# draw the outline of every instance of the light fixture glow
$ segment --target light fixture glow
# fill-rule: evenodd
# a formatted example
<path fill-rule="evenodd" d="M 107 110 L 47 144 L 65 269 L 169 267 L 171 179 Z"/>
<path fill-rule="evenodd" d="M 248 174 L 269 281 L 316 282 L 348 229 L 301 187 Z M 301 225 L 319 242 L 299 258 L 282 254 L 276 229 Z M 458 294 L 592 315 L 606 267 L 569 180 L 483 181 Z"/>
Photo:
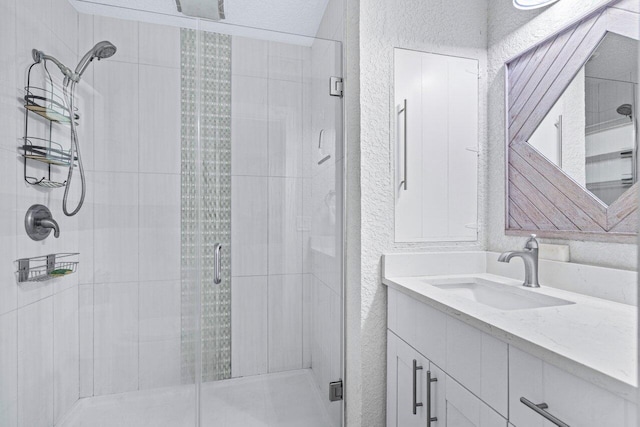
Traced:
<path fill-rule="evenodd" d="M 533 9 L 544 7 L 556 2 L 557 0 L 513 0 L 513 4 L 516 8 L 524 10 L 528 10 Z"/>

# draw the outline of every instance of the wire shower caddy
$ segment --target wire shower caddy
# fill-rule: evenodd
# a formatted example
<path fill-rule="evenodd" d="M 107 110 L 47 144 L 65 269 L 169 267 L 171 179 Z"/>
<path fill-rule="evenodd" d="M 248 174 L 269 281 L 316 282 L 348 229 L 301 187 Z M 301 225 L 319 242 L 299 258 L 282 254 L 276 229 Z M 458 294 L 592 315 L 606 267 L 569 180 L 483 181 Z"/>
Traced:
<path fill-rule="evenodd" d="M 25 118 L 23 144 L 20 148 L 24 159 L 24 180 L 29 184 L 49 188 L 58 188 L 66 186 L 66 181 L 57 181 L 52 179 L 52 165 L 67 167 L 78 159 L 72 153 L 70 139 L 67 150 L 63 144 L 53 141 L 54 125 L 69 125 L 71 120 L 78 122 L 79 116 L 75 107 L 72 113 L 65 99 L 67 95 L 64 89 L 58 89 L 44 61 L 40 64 L 36 63 L 31 64 L 28 70 L 24 98 Z M 45 78 L 45 89 L 32 85 L 32 72 L 37 65 L 41 65 Z M 47 129 L 42 137 L 32 135 L 34 119 L 33 114 L 45 119 Z M 35 161 L 45 165 L 46 171 L 46 176 L 32 176 L 28 171 L 27 165 L 28 161 Z M 69 126 L 69 134 L 71 139 L 71 131 Z"/>

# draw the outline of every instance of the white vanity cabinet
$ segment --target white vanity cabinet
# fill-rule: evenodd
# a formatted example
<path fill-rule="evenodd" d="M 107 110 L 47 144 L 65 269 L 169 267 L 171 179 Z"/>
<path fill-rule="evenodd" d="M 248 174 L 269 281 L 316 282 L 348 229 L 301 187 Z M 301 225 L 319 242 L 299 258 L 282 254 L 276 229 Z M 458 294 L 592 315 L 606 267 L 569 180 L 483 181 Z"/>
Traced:
<path fill-rule="evenodd" d="M 399 337 L 438 367 L 454 380 L 460 383 L 473 394 L 506 419 L 508 414 L 508 346 L 504 343 L 399 291 L 389 288 L 388 293 L 388 329 Z"/>
<path fill-rule="evenodd" d="M 548 427 L 555 425 L 544 416 L 522 402 L 521 397 L 532 405 L 547 404 L 545 411 L 570 427 L 595 427 L 605 426 L 636 427 L 637 411 L 635 404 L 622 397 L 529 354 L 461 321 L 453 314 L 448 314 L 393 288 L 388 288 L 388 307 L 387 426 L 465 427 L 470 426 Z M 439 418 L 437 422 L 427 423 L 427 410 L 430 402 L 431 416 Z M 427 396 L 428 373 L 437 381 L 431 383 L 431 397 Z M 413 412 L 414 401 L 417 405 L 415 416 Z M 416 364 L 414 377 L 414 359 Z"/>
<path fill-rule="evenodd" d="M 387 417 L 387 426 L 408 427 L 416 426 L 449 427 L 506 427 L 507 421 L 496 412 L 421 354 L 389 330 L 388 338 Z"/>

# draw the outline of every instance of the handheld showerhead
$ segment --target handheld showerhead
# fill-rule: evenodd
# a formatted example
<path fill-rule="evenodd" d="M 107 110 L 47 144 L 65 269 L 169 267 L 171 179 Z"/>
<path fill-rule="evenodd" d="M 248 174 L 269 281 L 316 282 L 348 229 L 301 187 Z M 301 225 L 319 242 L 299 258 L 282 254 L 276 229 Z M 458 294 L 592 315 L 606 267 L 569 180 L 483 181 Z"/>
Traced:
<path fill-rule="evenodd" d="M 54 57 L 48 55 L 43 52 L 36 49 L 32 49 L 32 55 L 34 62 L 39 63 L 43 61 L 50 61 L 57 65 L 65 77 L 65 86 L 72 81 L 76 83 L 79 82 L 82 75 L 93 59 L 97 58 L 98 60 L 108 58 L 112 56 L 116 53 L 117 49 L 110 41 L 102 41 L 98 43 L 89 51 L 85 55 L 80 61 L 76 68 L 75 72 L 67 67 Z"/>
<path fill-rule="evenodd" d="M 64 76 L 64 95 L 71 117 L 74 110 L 74 93 L 76 84 L 80 81 L 82 75 L 85 71 L 90 63 L 96 58 L 99 60 L 113 56 L 116 52 L 117 48 L 111 42 L 105 41 L 101 41 L 94 46 L 90 51 L 85 54 L 76 67 L 75 72 L 67 67 L 54 57 L 47 55 L 43 52 L 36 49 L 32 50 L 33 59 L 35 63 L 50 61 L 57 65 Z M 77 158 L 77 167 L 79 168 L 81 183 L 81 194 L 80 199 L 75 209 L 71 211 L 67 208 L 68 196 L 74 169 L 76 162 L 70 162 L 63 200 L 63 211 L 65 215 L 72 216 L 78 213 L 84 202 L 86 191 L 86 183 L 83 165 L 79 147 L 75 120 L 72 118 L 69 122 L 71 129 L 71 141 L 70 158 Z"/>
<path fill-rule="evenodd" d="M 95 45 L 92 49 L 88 51 L 78 64 L 75 71 L 75 77 L 74 81 L 78 82 L 90 63 L 96 58 L 99 60 L 111 57 L 116 53 L 117 49 L 111 42 L 107 41 L 101 41 Z"/>

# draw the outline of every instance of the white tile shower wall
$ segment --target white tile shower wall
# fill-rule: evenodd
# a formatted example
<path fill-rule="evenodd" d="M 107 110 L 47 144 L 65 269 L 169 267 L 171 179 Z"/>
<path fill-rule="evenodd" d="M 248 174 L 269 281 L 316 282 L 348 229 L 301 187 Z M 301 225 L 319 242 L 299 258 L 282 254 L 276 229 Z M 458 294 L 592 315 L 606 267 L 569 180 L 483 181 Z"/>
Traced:
<path fill-rule="evenodd" d="M 140 282 L 140 322 L 139 327 L 140 353 L 139 357 L 140 375 L 140 389 L 171 386 L 181 384 L 180 370 L 181 342 L 181 305 L 179 296 L 181 283 L 179 279 L 171 281 Z"/>
<path fill-rule="evenodd" d="M 20 426 L 47 426 L 52 424 L 54 420 L 54 377 L 53 298 L 46 298 L 23 308 L 18 311 L 18 353 L 18 421 Z"/>
<path fill-rule="evenodd" d="M 17 394 L 18 386 L 18 360 L 17 347 L 18 343 L 17 334 L 17 311 L 13 311 L 0 316 L 0 342 L 3 344 L 0 347 L 0 425 L 4 426 L 13 427 L 17 425 L 18 398 Z"/>
<path fill-rule="evenodd" d="M 303 275 L 268 275 L 268 316 L 269 372 L 274 372 L 298 369 L 302 366 L 303 352 Z"/>
<path fill-rule="evenodd" d="M 232 377 L 239 377 L 267 373 L 268 367 L 268 276 L 257 276 L 233 277 L 231 285 L 232 291 L 231 303 L 232 323 Z"/>
<path fill-rule="evenodd" d="M 268 176 L 269 165 L 267 161 L 268 155 L 268 80 L 265 78 L 233 74 L 232 81 L 232 175 L 237 176 L 241 175 L 252 176 Z M 242 54 L 243 49 L 236 46 L 243 46 L 247 44 L 235 44 L 236 37 L 233 39 L 232 58 L 239 56 L 251 56 Z M 256 47 L 263 47 L 266 55 L 267 42 L 263 42 L 263 46 L 257 43 Z M 256 65 L 262 67 L 266 70 L 266 62 L 262 64 L 256 60 Z M 250 63 L 237 65 L 242 66 L 244 70 L 248 68 Z M 238 59 L 232 63 L 232 70 L 240 60 Z"/>
<path fill-rule="evenodd" d="M 79 305 L 78 294 L 78 286 L 53 295 L 53 339 L 54 401 L 54 420 L 57 424 L 72 407 L 79 396 L 79 320 L 78 309 Z"/>
<path fill-rule="evenodd" d="M 91 284 L 81 284 L 79 287 L 79 370 L 80 377 L 79 388 L 79 394 L 80 398 L 93 396 L 93 388 L 94 380 L 93 376 L 94 356 L 94 342 L 93 338 L 94 326 L 94 286 L 92 282 Z"/>
<path fill-rule="evenodd" d="M 232 323 L 232 377 L 309 367 L 303 360 L 303 348 L 308 337 L 304 337 L 303 271 L 303 172 L 303 114 L 303 70 L 309 49 L 299 46 L 233 37 L 232 42 Z"/>
<path fill-rule="evenodd" d="M 81 248 L 90 259 L 89 270 L 80 275 L 80 394 L 82 397 L 179 384 L 179 315 L 180 287 L 180 198 L 181 148 L 180 133 L 180 35 L 179 28 L 80 14 L 81 52 L 103 39 L 113 42 L 118 49 L 115 55 L 90 67 L 92 87 L 90 93 L 95 113 L 95 127 L 87 130 L 85 155 L 89 185 L 87 215 L 81 221 Z"/>
<path fill-rule="evenodd" d="M 139 346 L 139 291 L 137 282 L 123 283 L 102 283 L 94 285 L 94 381 L 94 395 L 110 394 L 134 390 L 138 390 Z"/>
<path fill-rule="evenodd" d="M 30 50 L 37 48 L 57 57 L 67 64 L 75 64 L 78 60 L 77 46 L 78 14 L 65 0 L 5 0 L 0 3 L 0 100 L 0 182 L 2 182 L 0 212 L 0 424 L 7 427 L 30 427 L 51 426 L 78 398 L 77 360 L 78 356 L 77 333 L 78 310 L 77 297 L 77 277 L 70 277 L 39 284 L 17 284 L 15 259 L 68 250 L 77 250 L 79 225 L 76 220 L 64 218 L 61 209 L 61 190 L 43 190 L 24 183 L 22 162 L 17 149 L 23 135 L 24 123 L 24 111 L 19 100 L 23 95 L 27 68 L 33 61 Z M 29 239 L 24 231 L 24 213 L 32 203 L 42 203 L 50 207 L 63 232 L 59 239 L 50 238 L 38 243 Z M 47 124 L 35 120 L 29 130 L 35 136 L 39 136 Z M 50 67 L 52 73 L 55 77 L 58 69 Z"/>

